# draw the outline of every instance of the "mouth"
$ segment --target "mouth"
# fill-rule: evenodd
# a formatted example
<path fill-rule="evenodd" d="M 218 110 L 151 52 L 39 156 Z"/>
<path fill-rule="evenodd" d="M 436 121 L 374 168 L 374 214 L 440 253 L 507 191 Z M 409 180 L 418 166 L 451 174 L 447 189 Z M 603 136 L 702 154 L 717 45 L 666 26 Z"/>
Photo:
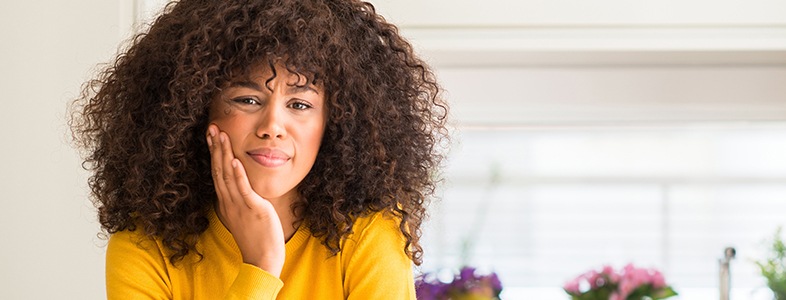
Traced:
<path fill-rule="evenodd" d="M 254 161 L 258 163 L 264 167 L 270 168 L 274 168 L 279 167 L 287 163 L 291 158 L 291 157 L 281 150 L 268 148 L 264 148 L 246 152 Z"/>

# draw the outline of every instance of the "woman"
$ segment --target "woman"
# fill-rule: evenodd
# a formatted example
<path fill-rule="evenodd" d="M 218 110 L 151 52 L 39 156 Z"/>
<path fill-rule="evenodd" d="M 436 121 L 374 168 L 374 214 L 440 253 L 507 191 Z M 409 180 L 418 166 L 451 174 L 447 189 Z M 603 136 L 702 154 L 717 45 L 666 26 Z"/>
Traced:
<path fill-rule="evenodd" d="M 438 148 L 446 137 L 445 122 L 446 108 L 433 75 L 393 26 L 376 14 L 371 4 L 350 0 L 217 1 L 183 0 L 169 5 L 147 32 L 136 37 L 129 48 L 84 89 L 72 126 L 76 137 L 87 151 L 86 166 L 94 171 L 90 184 L 102 227 L 109 235 L 107 254 L 107 291 L 109 299 L 415 299 L 411 265 L 421 263 L 420 227 L 436 180 L 434 175 L 441 158 Z"/>

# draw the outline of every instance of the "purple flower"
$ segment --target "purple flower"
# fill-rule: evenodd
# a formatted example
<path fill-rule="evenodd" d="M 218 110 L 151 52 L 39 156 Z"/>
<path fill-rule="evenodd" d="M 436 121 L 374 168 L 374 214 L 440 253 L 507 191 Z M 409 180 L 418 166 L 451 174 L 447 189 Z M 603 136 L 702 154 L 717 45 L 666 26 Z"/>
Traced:
<path fill-rule="evenodd" d="M 490 276 L 489 280 L 491 284 L 491 286 L 498 296 L 502 289 L 502 285 L 500 280 L 497 274 L 492 272 L 489 276 L 488 274 L 489 278 Z"/>
<path fill-rule="evenodd" d="M 464 267 L 460 270 L 459 274 L 459 278 L 462 279 L 473 279 L 474 277 L 475 272 L 475 268 L 469 267 Z"/>
<path fill-rule="evenodd" d="M 476 275 L 476 269 L 469 267 L 464 267 L 456 274 L 451 282 L 445 283 L 440 281 L 431 273 L 427 273 L 416 280 L 416 290 L 417 298 L 423 300 L 446 300 L 470 295 L 479 299 L 499 299 L 499 295 L 502 289 L 501 283 L 495 272 L 488 275 Z"/>

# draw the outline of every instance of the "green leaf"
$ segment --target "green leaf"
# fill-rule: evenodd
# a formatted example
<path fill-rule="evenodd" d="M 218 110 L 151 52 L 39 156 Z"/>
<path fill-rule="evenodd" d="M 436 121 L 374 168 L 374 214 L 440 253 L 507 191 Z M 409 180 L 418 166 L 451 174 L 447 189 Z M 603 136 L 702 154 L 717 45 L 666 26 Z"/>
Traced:
<path fill-rule="evenodd" d="M 653 300 L 665 299 L 674 296 L 679 295 L 670 287 L 666 287 L 656 292 L 652 297 Z"/>
<path fill-rule="evenodd" d="M 776 299 L 786 299 L 786 246 L 781 238 L 782 228 L 778 227 L 771 242 L 769 256 L 764 260 L 755 262 L 761 274 L 767 281 L 768 286 L 776 296 Z"/>

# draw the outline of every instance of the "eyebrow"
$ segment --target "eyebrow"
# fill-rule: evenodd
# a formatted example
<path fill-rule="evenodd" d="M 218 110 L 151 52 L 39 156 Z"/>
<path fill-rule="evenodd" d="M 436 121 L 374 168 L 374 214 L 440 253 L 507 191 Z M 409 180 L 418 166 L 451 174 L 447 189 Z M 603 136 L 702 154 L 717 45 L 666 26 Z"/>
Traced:
<path fill-rule="evenodd" d="M 310 91 L 316 94 L 320 94 L 319 93 L 312 85 L 307 85 L 302 86 L 298 85 L 293 85 L 288 87 L 288 90 L 292 93 L 298 93 L 303 92 Z"/>
<path fill-rule="evenodd" d="M 265 90 L 258 84 L 254 82 L 250 81 L 235 81 L 230 83 L 230 87 L 243 87 L 253 89 L 261 92 Z"/>
<path fill-rule="evenodd" d="M 230 84 L 230 87 L 243 87 L 253 89 L 262 92 L 269 89 L 263 87 L 255 82 L 251 81 L 235 81 Z M 308 84 L 303 86 L 297 85 L 288 85 L 287 89 L 289 93 L 297 93 L 310 91 L 316 94 L 320 94 L 312 85 Z"/>

